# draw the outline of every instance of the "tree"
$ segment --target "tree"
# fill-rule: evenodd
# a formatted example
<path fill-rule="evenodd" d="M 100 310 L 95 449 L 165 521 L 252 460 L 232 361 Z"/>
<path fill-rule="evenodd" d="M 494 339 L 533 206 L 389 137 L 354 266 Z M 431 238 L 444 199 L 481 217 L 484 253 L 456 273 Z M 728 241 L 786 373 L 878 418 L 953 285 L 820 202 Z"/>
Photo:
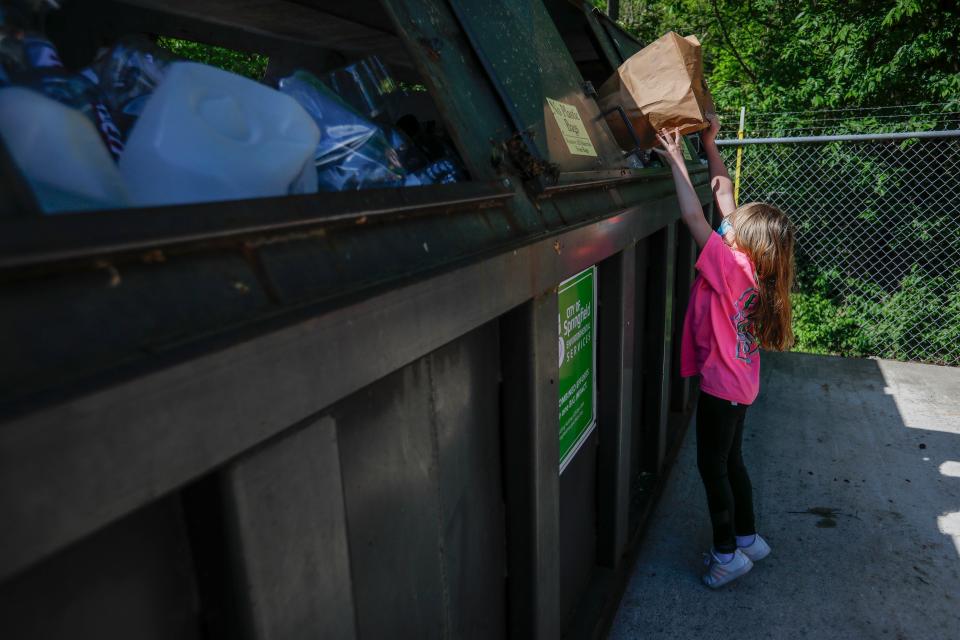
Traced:
<path fill-rule="evenodd" d="M 181 58 L 215 66 L 259 81 L 263 76 L 269 60 L 264 56 L 235 51 L 221 47 L 168 37 L 159 37 L 158 44 Z"/>
<path fill-rule="evenodd" d="M 746 2 L 727 0 L 621 0 L 621 23 L 646 43 L 670 30 L 698 35 L 704 45 L 705 71 L 718 106 L 729 111 L 740 105 L 760 111 L 923 103 L 951 103 L 947 108 L 960 109 L 960 10 L 956 1 L 944 0 L 750 0 Z"/>

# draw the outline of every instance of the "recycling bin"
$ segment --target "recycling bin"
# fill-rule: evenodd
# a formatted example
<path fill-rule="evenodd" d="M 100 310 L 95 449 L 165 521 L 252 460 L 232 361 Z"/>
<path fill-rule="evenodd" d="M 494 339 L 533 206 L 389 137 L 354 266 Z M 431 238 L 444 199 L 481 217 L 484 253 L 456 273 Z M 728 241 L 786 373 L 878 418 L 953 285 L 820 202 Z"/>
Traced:
<path fill-rule="evenodd" d="M 375 55 L 409 93 L 399 115 L 445 135 L 464 173 L 454 182 L 44 214 L 11 151 L 0 144 L 0 439 L 0 631 L 4 638 L 556 638 L 600 635 L 610 620 L 696 394 L 678 378 L 674 360 L 695 251 L 681 221 L 670 173 L 619 149 L 590 90 L 640 44 L 587 4 L 549 0 L 522 3 L 404 0 L 226 3 L 209 0 L 96 0 L 65 2 L 45 20 L 66 66 L 79 69 L 105 46 L 128 34 L 182 39 L 268 59 L 263 81 L 298 67 L 320 77 Z M 704 204 L 710 197 L 706 168 L 691 160 L 689 173 Z"/>

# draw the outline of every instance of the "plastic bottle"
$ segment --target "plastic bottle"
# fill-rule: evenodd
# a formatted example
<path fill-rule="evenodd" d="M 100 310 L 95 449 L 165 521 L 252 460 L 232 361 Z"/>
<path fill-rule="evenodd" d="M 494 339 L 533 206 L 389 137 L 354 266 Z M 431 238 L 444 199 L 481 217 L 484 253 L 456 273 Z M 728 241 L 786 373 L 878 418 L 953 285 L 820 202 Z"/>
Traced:
<path fill-rule="evenodd" d="M 30 89 L 19 87 L 0 88 L 0 133 L 8 150 L 31 185 L 42 209 L 50 213 L 128 206 L 128 197 L 121 175 L 92 123 L 80 112 Z"/>
<path fill-rule="evenodd" d="M 178 62 L 168 66 L 165 77 L 146 103 L 130 134 L 120 167 L 134 203 L 140 205 L 158 205 L 284 195 L 292 191 L 315 191 L 316 181 L 304 167 L 311 163 L 320 134 L 311 118 L 295 100 L 249 79 L 210 66 L 188 62 Z"/>
<path fill-rule="evenodd" d="M 110 48 L 102 53 L 87 70 L 80 72 L 99 86 L 119 128 L 127 135 L 142 111 L 146 101 L 163 79 L 168 66 L 176 60 L 173 55 L 142 36 L 125 36 Z"/>
<path fill-rule="evenodd" d="M 443 159 L 432 163 L 417 173 L 418 178 L 420 179 L 422 184 L 450 184 L 458 182 L 460 178 L 460 169 L 451 159 Z"/>

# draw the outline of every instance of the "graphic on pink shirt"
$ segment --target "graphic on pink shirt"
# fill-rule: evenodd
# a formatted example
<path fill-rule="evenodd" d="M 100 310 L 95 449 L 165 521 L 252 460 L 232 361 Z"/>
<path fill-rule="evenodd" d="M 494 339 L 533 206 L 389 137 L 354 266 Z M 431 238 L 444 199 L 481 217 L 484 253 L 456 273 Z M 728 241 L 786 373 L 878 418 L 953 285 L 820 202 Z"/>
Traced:
<path fill-rule="evenodd" d="M 724 244 L 723 238 L 713 233 L 701 250 L 696 263 L 699 274 L 692 287 L 684 324 L 684 331 L 681 343 L 681 376 L 700 375 L 702 391 L 723 399 L 749 405 L 756 399 L 759 388 L 759 370 L 762 355 L 757 336 L 757 325 L 751 315 L 756 313 L 760 298 L 755 276 L 755 269 L 748 256 Z"/>
<path fill-rule="evenodd" d="M 755 323 L 751 316 L 756 304 L 758 291 L 752 287 L 743 292 L 735 304 L 736 312 L 732 318 L 737 335 L 736 346 L 736 358 L 747 363 L 751 363 L 750 356 L 760 348 L 755 335 Z"/>

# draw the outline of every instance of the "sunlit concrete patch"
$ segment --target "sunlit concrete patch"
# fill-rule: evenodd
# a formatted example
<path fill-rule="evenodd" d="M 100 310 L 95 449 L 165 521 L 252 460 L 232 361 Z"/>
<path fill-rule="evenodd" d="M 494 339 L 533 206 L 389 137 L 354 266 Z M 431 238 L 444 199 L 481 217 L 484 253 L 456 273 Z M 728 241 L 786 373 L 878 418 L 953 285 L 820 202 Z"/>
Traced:
<path fill-rule="evenodd" d="M 937 520 L 939 532 L 951 537 L 956 548 L 958 556 L 960 556 L 960 512 L 955 512 L 942 515 Z"/>
<path fill-rule="evenodd" d="M 905 427 L 941 431 L 960 435 L 960 368 L 883 360 L 877 359 L 876 362 L 886 381 L 885 391 L 892 397 Z"/>
<path fill-rule="evenodd" d="M 956 478 L 960 478 L 960 461 L 954 461 L 946 461 L 940 465 L 939 470 L 942 475 Z"/>
<path fill-rule="evenodd" d="M 710 530 L 703 489 L 696 470 L 695 436 L 689 431 L 643 543 L 635 569 L 610 633 L 612 639 L 723 638 L 755 639 L 804 637 L 858 640 L 866 638 L 960 638 L 960 461 L 960 369 L 864 359 L 763 353 L 761 395 L 748 413 L 743 452 L 752 480 L 759 529 L 774 550 L 747 575 L 717 592 L 699 584 L 700 554 L 710 546 Z"/>

